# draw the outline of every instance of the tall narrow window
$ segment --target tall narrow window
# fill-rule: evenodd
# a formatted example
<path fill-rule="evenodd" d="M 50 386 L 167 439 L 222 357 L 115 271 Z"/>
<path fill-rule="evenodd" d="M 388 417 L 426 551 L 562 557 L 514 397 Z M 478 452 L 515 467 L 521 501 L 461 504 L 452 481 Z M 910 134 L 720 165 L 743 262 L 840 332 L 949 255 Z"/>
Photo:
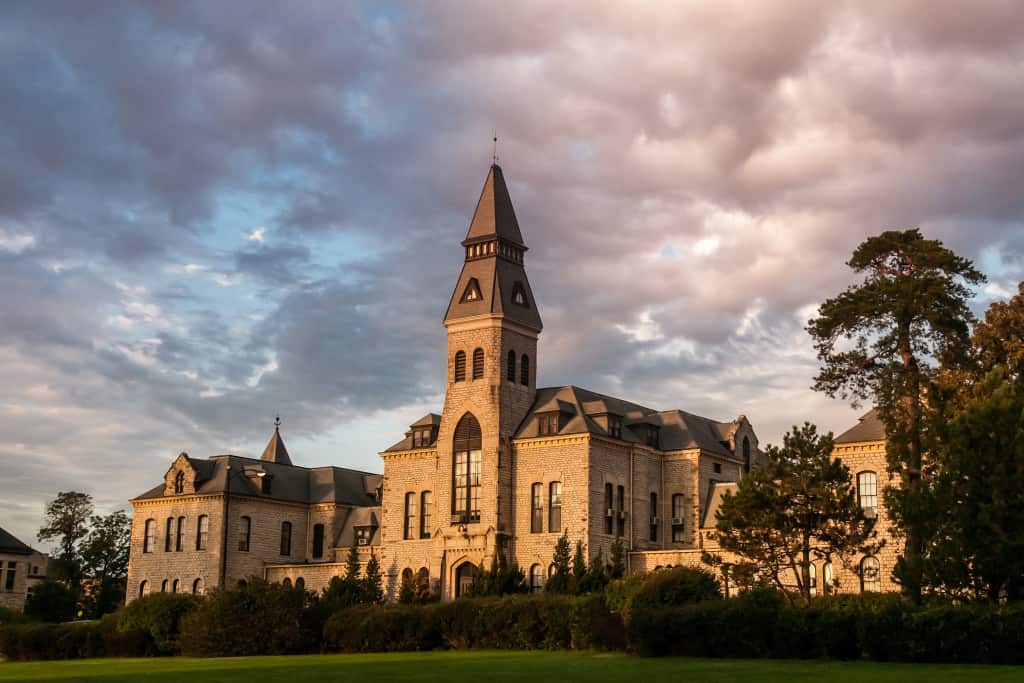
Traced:
<path fill-rule="evenodd" d="M 473 353 L 472 378 L 475 380 L 483 378 L 484 372 L 484 353 L 482 348 L 476 348 Z"/>
<path fill-rule="evenodd" d="M 139 589 L 139 593 L 140 597 L 148 595 L 150 591 L 150 585 L 148 581 L 144 580 L 140 582 Z"/>
<path fill-rule="evenodd" d="M 292 523 L 288 521 L 284 521 L 281 526 L 280 551 L 280 555 L 285 556 L 289 556 L 291 553 L 292 531 Z"/>
<path fill-rule="evenodd" d="M 248 552 L 250 548 L 251 524 L 251 518 L 247 516 L 241 516 L 239 522 L 238 535 L 239 533 L 238 549 L 239 551 Z"/>
<path fill-rule="evenodd" d="M 466 413 L 457 424 L 454 437 L 453 470 L 453 492 L 452 505 L 453 523 L 467 523 L 479 521 L 479 511 L 480 481 L 482 457 L 482 433 L 479 423 L 473 415 Z"/>
<path fill-rule="evenodd" d="M 143 553 L 149 553 L 153 552 L 156 541 L 156 523 L 154 519 L 146 519 L 144 527 L 144 532 Z"/>
<path fill-rule="evenodd" d="M 166 552 L 171 552 L 174 546 L 175 528 L 175 518 L 171 517 L 166 520 L 166 528 L 164 550 Z"/>
<path fill-rule="evenodd" d="M 685 539 L 684 535 L 685 527 L 684 522 L 685 512 L 684 495 L 675 493 L 672 497 L 672 541 L 675 543 L 682 543 Z"/>
<path fill-rule="evenodd" d="M 168 579 L 164 579 L 161 583 L 161 587 L 160 591 L 161 593 L 165 593 L 169 592 L 169 581 Z"/>
<path fill-rule="evenodd" d="M 313 533 L 312 554 L 313 558 L 318 559 L 322 558 L 324 553 L 324 524 L 316 524 L 313 528 Z"/>
<path fill-rule="evenodd" d="M 834 582 L 833 567 L 831 562 L 826 562 L 823 567 L 822 577 L 823 587 L 823 592 L 827 595 L 832 593 L 835 587 Z"/>
<path fill-rule="evenodd" d="M 179 593 L 180 583 L 179 579 L 174 579 L 171 586 L 171 592 L 174 593 Z"/>
<path fill-rule="evenodd" d="M 185 472 L 179 470 L 176 474 L 175 479 L 174 486 L 174 490 L 175 494 L 180 494 L 184 493 Z"/>
<path fill-rule="evenodd" d="M 432 491 L 425 491 L 421 493 L 420 526 L 419 532 L 420 538 L 430 538 L 432 522 Z"/>
<path fill-rule="evenodd" d="M 5 590 L 9 592 L 14 591 L 16 577 L 17 563 L 16 561 L 9 561 L 7 564 L 7 569 L 5 581 Z"/>
<path fill-rule="evenodd" d="M 861 582 L 862 592 L 880 592 L 881 588 L 879 561 L 875 557 L 867 556 L 861 561 Z"/>
<path fill-rule="evenodd" d="M 520 383 L 525 386 L 529 386 L 530 376 L 530 360 L 528 355 L 522 354 L 520 362 Z"/>
<path fill-rule="evenodd" d="M 204 595 L 204 586 L 202 578 L 198 578 L 194 580 L 192 587 L 192 593 L 196 595 Z"/>
<path fill-rule="evenodd" d="M 652 542 L 658 542 L 658 529 L 659 523 L 658 514 L 657 493 L 651 491 L 650 496 L 650 519 L 649 540 Z"/>
<path fill-rule="evenodd" d="M 608 415 L 608 434 L 613 438 L 620 439 L 622 435 L 622 421 L 620 416 L 612 415 Z"/>
<path fill-rule="evenodd" d="M 197 525 L 196 544 L 196 550 L 206 550 L 208 546 L 209 526 L 209 519 L 207 515 L 201 515 L 198 519 Z"/>
<path fill-rule="evenodd" d="M 454 382 L 461 382 L 466 380 L 466 355 L 464 351 L 460 350 L 455 354 L 454 363 Z"/>
<path fill-rule="evenodd" d="M 605 533 L 609 535 L 613 534 L 614 517 L 613 486 L 611 483 L 606 483 L 604 492 L 605 524 Z"/>
<path fill-rule="evenodd" d="M 749 474 L 751 467 L 751 450 L 748 436 L 744 436 L 742 443 L 742 452 L 744 464 L 744 471 Z"/>
<path fill-rule="evenodd" d="M 541 533 L 543 530 L 543 485 L 539 483 L 534 483 L 531 487 L 531 533 Z"/>
<path fill-rule="evenodd" d="M 808 565 L 809 577 L 809 586 L 811 596 L 817 595 L 817 572 L 815 564 L 813 562 Z"/>
<path fill-rule="evenodd" d="M 403 538 L 407 540 L 413 539 L 415 531 L 416 503 L 416 494 L 411 492 L 405 494 L 405 508 L 404 515 Z"/>
<path fill-rule="evenodd" d="M 506 373 L 507 381 L 515 383 L 516 379 L 516 354 L 514 350 L 510 350 L 507 355 Z"/>
<path fill-rule="evenodd" d="M 562 528 L 562 484 L 559 482 L 552 482 L 549 486 L 549 532 L 560 532 Z"/>
<path fill-rule="evenodd" d="M 857 477 L 858 487 L 858 497 L 860 505 L 865 517 L 874 519 L 877 515 L 877 478 L 875 472 L 867 471 L 858 473 Z"/>
<path fill-rule="evenodd" d="M 530 569 L 530 590 L 535 593 L 542 592 L 544 585 L 544 576 L 542 567 L 538 564 L 533 564 Z"/>
<path fill-rule="evenodd" d="M 618 486 L 617 489 L 617 528 L 616 535 L 621 537 L 625 535 L 625 519 L 626 515 L 625 504 L 625 486 Z"/>
<path fill-rule="evenodd" d="M 180 553 L 183 549 L 183 545 L 185 530 L 185 517 L 182 516 L 177 518 L 177 525 L 175 543 L 175 551 Z"/>

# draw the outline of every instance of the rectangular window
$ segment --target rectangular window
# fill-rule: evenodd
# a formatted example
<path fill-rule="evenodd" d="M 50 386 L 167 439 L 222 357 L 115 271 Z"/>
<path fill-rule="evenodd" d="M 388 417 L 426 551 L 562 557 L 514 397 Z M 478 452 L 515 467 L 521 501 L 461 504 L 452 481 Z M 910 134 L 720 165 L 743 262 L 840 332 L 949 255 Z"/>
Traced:
<path fill-rule="evenodd" d="M 482 454 L 480 450 L 470 451 L 469 458 L 469 522 L 478 522 L 480 518 L 480 511 L 479 502 L 481 483 Z"/>
<path fill-rule="evenodd" d="M 539 424 L 539 435 L 553 435 L 559 433 L 559 416 L 557 412 L 552 414 L 546 414 L 538 416 Z"/>
<path fill-rule="evenodd" d="M 455 513 L 464 517 L 467 515 L 468 492 L 468 472 L 469 452 L 464 451 L 456 453 L 455 464 L 454 491 Z"/>
<path fill-rule="evenodd" d="M 562 528 L 562 486 L 560 482 L 552 482 L 549 486 L 549 527 L 548 531 L 555 533 L 560 532 Z"/>
<path fill-rule="evenodd" d="M 209 526 L 209 518 L 205 515 L 201 515 L 198 519 L 197 527 L 196 550 L 206 550 L 208 546 Z"/>
<path fill-rule="evenodd" d="M 608 432 L 611 437 L 618 439 L 622 437 L 622 422 L 620 416 L 610 415 L 608 417 Z"/>
<path fill-rule="evenodd" d="M 242 516 L 239 520 L 239 526 L 238 531 L 239 535 L 238 550 L 244 552 L 250 551 L 251 519 L 247 516 Z"/>
<path fill-rule="evenodd" d="M 675 493 L 672 497 L 672 541 L 675 543 L 681 543 L 685 541 L 684 533 L 685 529 L 684 519 L 685 517 L 685 508 L 684 495 Z"/>
<path fill-rule="evenodd" d="M 291 522 L 286 521 L 282 523 L 281 529 L 280 550 L 280 555 L 285 556 L 289 556 L 291 553 L 292 527 Z"/>
<path fill-rule="evenodd" d="M 862 472 L 857 475 L 858 485 L 858 498 L 865 517 L 873 519 L 877 516 L 877 478 L 875 472 Z"/>
<path fill-rule="evenodd" d="M 324 524 L 316 524 L 313 528 L 313 532 L 312 555 L 314 559 L 319 559 L 323 557 L 324 551 Z"/>
<path fill-rule="evenodd" d="M 650 519 L 649 540 L 652 542 L 658 542 L 658 525 L 659 527 L 658 513 L 657 494 L 653 491 L 650 495 Z"/>
<path fill-rule="evenodd" d="M 414 539 L 416 511 L 416 494 L 411 492 L 405 495 L 405 508 L 403 534 L 405 540 Z"/>
<path fill-rule="evenodd" d="M 647 445 L 652 447 L 657 448 L 659 444 L 659 432 L 658 427 L 654 426 L 648 426 L 646 437 L 646 441 Z"/>
<path fill-rule="evenodd" d="M 166 526 L 165 543 L 164 552 L 170 552 L 173 550 L 173 546 L 175 533 L 175 518 L 168 518 L 166 521 Z"/>
<path fill-rule="evenodd" d="M 617 524 L 616 535 L 621 537 L 625 535 L 625 518 L 626 514 L 625 507 L 625 490 L 624 486 L 617 486 L 617 513 Z"/>
<path fill-rule="evenodd" d="M 614 518 L 613 489 L 613 485 L 610 483 L 606 483 L 605 486 L 604 499 L 605 529 L 605 533 L 609 535 L 613 533 Z"/>
<path fill-rule="evenodd" d="M 432 491 L 424 491 L 421 495 L 420 537 L 421 538 L 430 538 L 432 522 Z"/>
<path fill-rule="evenodd" d="M 17 562 L 13 561 L 8 561 L 5 585 L 5 590 L 9 592 L 14 590 L 15 584 Z"/>
<path fill-rule="evenodd" d="M 531 533 L 541 533 L 543 530 L 543 501 L 542 484 L 536 483 L 531 486 Z"/>
<path fill-rule="evenodd" d="M 143 553 L 151 553 L 154 549 L 156 541 L 155 520 L 149 519 L 145 521 L 144 534 Z"/>
<path fill-rule="evenodd" d="M 183 549 L 183 542 L 185 530 L 185 517 L 179 517 L 177 521 L 177 526 L 175 542 L 175 548 L 176 552 L 181 552 Z"/>

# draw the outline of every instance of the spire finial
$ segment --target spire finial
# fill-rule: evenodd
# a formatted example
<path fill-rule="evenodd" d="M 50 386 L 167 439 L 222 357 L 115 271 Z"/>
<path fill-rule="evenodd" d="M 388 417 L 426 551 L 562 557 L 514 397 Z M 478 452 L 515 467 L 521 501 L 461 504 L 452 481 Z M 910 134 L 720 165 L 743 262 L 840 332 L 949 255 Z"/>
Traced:
<path fill-rule="evenodd" d="M 275 427 L 275 431 L 279 431 L 279 428 L 281 424 L 281 419 L 279 415 L 275 417 L 274 425 Z"/>
<path fill-rule="evenodd" d="M 498 138 L 494 130 L 493 137 L 493 152 L 492 159 L 494 165 L 497 165 L 498 161 L 497 148 L 497 144 Z"/>

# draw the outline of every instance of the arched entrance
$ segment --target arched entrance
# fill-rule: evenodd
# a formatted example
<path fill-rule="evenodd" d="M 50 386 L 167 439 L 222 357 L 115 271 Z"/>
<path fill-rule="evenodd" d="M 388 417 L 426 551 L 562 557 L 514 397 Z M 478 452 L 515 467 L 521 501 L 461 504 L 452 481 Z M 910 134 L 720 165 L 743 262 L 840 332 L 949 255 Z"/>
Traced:
<path fill-rule="evenodd" d="M 471 562 L 467 561 L 462 564 L 456 569 L 455 576 L 455 597 L 457 598 L 467 593 L 470 589 L 477 572 L 477 566 Z"/>

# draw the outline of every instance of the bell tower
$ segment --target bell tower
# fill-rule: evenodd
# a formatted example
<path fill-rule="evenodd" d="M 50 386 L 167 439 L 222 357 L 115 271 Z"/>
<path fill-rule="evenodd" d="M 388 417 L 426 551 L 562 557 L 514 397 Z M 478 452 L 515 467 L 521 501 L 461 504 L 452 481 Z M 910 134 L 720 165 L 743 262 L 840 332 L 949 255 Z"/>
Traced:
<path fill-rule="evenodd" d="M 537 341 L 543 326 L 524 266 L 526 248 L 500 166 L 491 165 L 465 239 L 461 243 L 464 253 L 464 263 L 443 321 L 448 333 L 446 396 L 438 437 L 437 509 L 439 516 L 450 514 L 446 544 L 449 551 L 449 597 L 457 594 L 456 578 L 461 560 L 487 563 L 499 547 L 508 552 L 507 537 L 512 533 L 512 458 L 511 439 L 533 402 L 536 389 Z"/>

